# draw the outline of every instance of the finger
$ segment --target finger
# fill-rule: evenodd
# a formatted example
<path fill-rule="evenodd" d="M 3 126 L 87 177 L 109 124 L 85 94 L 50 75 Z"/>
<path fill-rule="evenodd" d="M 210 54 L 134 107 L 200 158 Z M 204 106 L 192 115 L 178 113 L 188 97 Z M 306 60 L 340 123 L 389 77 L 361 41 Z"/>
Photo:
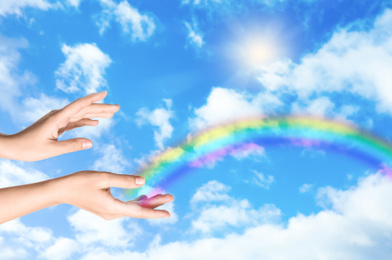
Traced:
<path fill-rule="evenodd" d="M 140 195 L 140 196 L 133 200 L 134 201 L 140 201 L 146 199 L 147 199 L 149 198 L 145 195 Z"/>
<path fill-rule="evenodd" d="M 161 195 L 155 196 L 151 198 L 141 200 L 134 202 L 136 203 L 143 207 L 150 208 L 152 209 L 160 206 L 174 200 L 174 198 L 173 196 L 169 194 L 164 194 L 166 195 Z"/>
<path fill-rule="evenodd" d="M 156 210 L 149 208 L 142 207 L 138 205 L 133 202 L 126 202 L 122 208 L 122 215 L 137 218 L 159 218 L 170 217 L 170 213 L 168 211 L 164 210 Z"/>
<path fill-rule="evenodd" d="M 73 119 L 77 120 L 83 118 L 87 118 L 98 117 L 96 116 L 90 116 L 93 115 L 110 114 L 112 115 L 117 112 L 120 109 L 120 105 L 104 104 L 93 103 L 85 107 L 79 112 L 75 115 L 74 114 Z"/>
<path fill-rule="evenodd" d="M 72 130 L 73 129 L 85 126 L 95 126 L 99 124 L 99 121 L 97 120 L 93 120 L 86 118 L 78 121 L 69 123 L 66 128 L 65 128 L 63 132 Z"/>
<path fill-rule="evenodd" d="M 92 143 L 89 139 L 83 138 L 74 138 L 76 139 L 71 139 L 62 141 L 58 141 L 54 143 L 53 142 L 52 148 L 53 146 L 53 156 L 55 156 L 76 151 L 88 149 L 92 147 Z"/>
<path fill-rule="evenodd" d="M 106 173 L 106 176 L 102 183 L 102 188 L 111 187 L 125 188 L 129 189 L 138 188 L 144 185 L 145 181 L 144 177 L 139 176 L 127 175 L 111 173 Z"/>
<path fill-rule="evenodd" d="M 112 113 L 99 113 L 95 114 L 87 114 L 83 117 L 86 118 L 109 118 L 113 117 L 114 114 Z"/>
<path fill-rule="evenodd" d="M 71 103 L 65 107 L 59 112 L 59 116 L 61 116 L 61 118 L 65 118 L 69 120 L 72 117 L 78 113 L 85 107 L 92 104 L 92 103 L 96 102 L 105 98 L 107 94 L 107 91 L 102 91 L 104 92 L 94 93 L 79 99 Z"/>

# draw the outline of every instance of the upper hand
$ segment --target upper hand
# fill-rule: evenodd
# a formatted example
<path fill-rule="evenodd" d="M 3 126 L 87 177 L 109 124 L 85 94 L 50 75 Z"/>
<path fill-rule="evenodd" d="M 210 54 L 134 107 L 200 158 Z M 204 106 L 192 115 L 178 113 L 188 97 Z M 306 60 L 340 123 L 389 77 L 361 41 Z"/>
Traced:
<path fill-rule="evenodd" d="M 100 122 L 89 118 L 111 118 L 119 109 L 119 105 L 93 103 L 103 99 L 107 94 L 106 90 L 99 93 L 95 93 L 79 99 L 59 110 L 54 110 L 50 112 L 33 124 L 20 132 L 16 134 L 7 136 L 3 142 L 7 142 L 3 149 L 5 154 L 3 157 L 9 159 L 13 159 L 27 161 L 36 161 L 68 153 L 90 148 L 92 147 L 92 143 L 89 139 L 83 138 L 78 138 L 61 141 L 58 141 L 58 137 L 66 131 L 85 126 L 95 126 Z"/>

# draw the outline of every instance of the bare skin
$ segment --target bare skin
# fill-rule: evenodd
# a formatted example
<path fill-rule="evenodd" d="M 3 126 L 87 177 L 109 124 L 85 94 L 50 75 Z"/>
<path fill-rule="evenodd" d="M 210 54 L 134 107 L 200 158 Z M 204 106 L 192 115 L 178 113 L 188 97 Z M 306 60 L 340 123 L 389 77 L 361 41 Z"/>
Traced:
<path fill-rule="evenodd" d="M 146 181 L 140 176 L 123 175 L 106 172 L 88 171 L 83 171 L 61 177 L 36 183 L 0 189 L 0 224 L 44 208 L 64 203 L 72 205 L 91 212 L 107 220 L 123 217 L 146 218 L 155 218 L 170 217 L 170 212 L 154 209 L 173 200 L 173 196 L 169 194 L 152 196 L 150 199 L 143 195 L 134 200 L 124 202 L 113 197 L 110 191 L 110 187 L 114 187 L 131 189 L 142 187 Z M 95 93 L 77 100 L 60 110 L 52 111 L 29 127 L 14 135 L 8 135 L 0 134 L 0 158 L 28 161 L 33 161 L 45 159 L 63 154 L 91 148 L 93 143 L 85 138 L 80 138 L 58 141 L 58 137 L 66 131 L 79 127 L 97 125 L 99 121 L 90 118 L 111 118 L 119 109 L 119 105 L 100 104 L 94 103 L 103 99 L 107 93 L 105 92 Z"/>
<path fill-rule="evenodd" d="M 100 122 L 97 120 L 93 120 L 90 118 L 111 118 L 119 109 L 119 105 L 104 104 L 94 103 L 103 99 L 107 95 L 106 91 L 98 93 L 95 93 L 79 99 L 73 102 L 62 109 L 58 110 L 53 110 L 33 124 L 25 129 L 13 135 L 0 135 L 0 157 L 8 159 L 27 161 L 36 161 L 68 153 L 91 148 L 93 143 L 88 139 L 84 138 L 78 138 L 61 141 L 57 138 L 65 132 L 79 127 L 88 126 L 95 126 Z"/>
<path fill-rule="evenodd" d="M 105 172 L 87 171 L 83 171 L 58 178 L 36 183 L 0 189 L 0 224 L 41 209 L 63 203 L 70 204 L 93 213 L 107 220 L 123 217 L 146 218 L 155 218 L 170 217 L 170 213 L 164 210 L 155 210 L 155 208 L 173 200 L 173 196 L 168 194 L 163 195 L 159 195 L 149 198 L 142 196 L 134 200 L 125 202 L 114 198 L 110 191 L 110 187 L 128 188 L 126 189 L 138 188 L 144 185 L 144 178 L 137 176 L 123 175 Z M 141 180 L 137 185 L 136 181 L 137 177 Z"/>

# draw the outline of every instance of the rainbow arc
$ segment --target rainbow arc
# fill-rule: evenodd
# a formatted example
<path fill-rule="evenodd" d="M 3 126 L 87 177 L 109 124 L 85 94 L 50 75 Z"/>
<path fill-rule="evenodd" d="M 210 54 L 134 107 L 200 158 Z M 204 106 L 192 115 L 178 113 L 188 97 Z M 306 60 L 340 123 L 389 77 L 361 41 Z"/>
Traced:
<path fill-rule="evenodd" d="M 265 147 L 278 146 L 283 148 L 289 146 L 311 147 L 340 154 L 365 163 L 388 176 L 392 177 L 392 143 L 347 123 L 324 118 L 300 116 L 266 118 L 260 117 L 236 121 L 205 130 L 190 137 L 178 146 L 169 148 L 150 160 L 149 164 L 141 168 L 136 174 L 146 178 L 146 183 L 153 188 L 148 193 L 155 189 L 164 190 L 175 183 L 187 173 L 196 168 L 204 167 L 213 163 L 217 160 L 229 155 L 237 155 L 257 151 L 262 151 Z M 135 194 L 135 190 L 127 190 L 126 195 L 131 196 Z"/>

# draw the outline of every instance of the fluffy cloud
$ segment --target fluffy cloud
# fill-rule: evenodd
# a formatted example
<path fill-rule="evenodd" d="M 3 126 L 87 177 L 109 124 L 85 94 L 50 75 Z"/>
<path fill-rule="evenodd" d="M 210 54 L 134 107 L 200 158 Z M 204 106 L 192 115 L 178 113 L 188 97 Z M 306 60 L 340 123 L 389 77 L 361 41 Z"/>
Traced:
<path fill-rule="evenodd" d="M 116 253 L 112 252 L 110 257 L 120 259 L 134 259 L 138 260 L 161 259 L 250 259 L 371 259 L 390 259 L 392 236 L 392 205 L 384 199 L 392 196 L 392 183 L 389 179 L 378 174 L 374 174 L 360 180 L 357 186 L 344 190 L 337 190 L 333 188 L 325 188 L 320 190 L 319 200 L 329 207 L 315 214 L 305 215 L 300 214 L 289 219 L 287 224 L 265 223 L 250 227 L 240 234 L 232 233 L 220 238 L 205 238 L 192 241 L 180 241 L 162 244 L 158 240 L 152 243 L 147 251 L 142 253 L 121 250 Z M 101 251 L 91 251 L 85 259 L 104 259 L 109 255 Z M 228 214 L 240 214 L 247 207 L 238 207 L 239 212 L 227 211 Z M 219 214 L 211 214 L 220 218 L 226 218 L 221 210 Z"/>
<path fill-rule="evenodd" d="M 81 90 L 88 94 L 96 92 L 106 86 L 106 81 L 103 76 L 107 67 L 110 65 L 111 61 L 110 57 L 104 53 L 94 44 L 78 44 L 72 47 L 65 44 L 61 47 L 67 61 L 63 62 L 55 73 L 57 79 L 56 82 L 56 87 L 68 93 L 73 93 Z"/>
<path fill-rule="evenodd" d="M 85 248 L 94 245 L 101 245 L 116 248 L 120 247 L 121 248 L 129 246 L 133 239 L 135 239 L 140 233 L 140 229 L 135 225 L 128 225 L 128 229 L 125 229 L 124 223 L 126 219 L 123 218 L 107 221 L 93 214 L 83 210 L 79 210 L 67 218 L 72 227 L 74 228 L 76 239 Z"/>
<path fill-rule="evenodd" d="M 24 48 L 28 47 L 28 42 L 24 39 L 14 39 L 6 38 L 0 35 L 0 93 L 1 91 L 0 100 L 0 108 L 13 114 L 15 113 L 14 110 L 18 108 L 17 104 L 17 99 L 21 94 L 20 87 L 28 84 L 28 82 L 35 82 L 35 78 L 30 72 L 26 71 L 21 74 L 19 72 L 17 66 L 20 60 L 20 55 L 18 51 L 19 48 Z"/>
<path fill-rule="evenodd" d="M 313 186 L 312 184 L 305 184 L 307 183 L 303 184 L 299 189 L 300 194 L 301 193 L 305 193 L 311 190 Z"/>
<path fill-rule="evenodd" d="M 228 186 L 215 180 L 212 181 L 210 181 L 199 188 L 193 196 L 191 200 L 191 204 L 194 205 L 200 202 L 219 201 L 226 201 L 230 199 L 230 197 L 227 193 L 232 189 Z"/>
<path fill-rule="evenodd" d="M 75 8 L 78 8 L 82 0 L 66 0 L 66 3 L 71 6 Z"/>
<path fill-rule="evenodd" d="M 25 108 L 21 115 L 18 116 L 22 117 L 26 122 L 34 122 L 46 114 L 50 111 L 56 109 L 60 109 L 70 103 L 67 99 L 62 99 L 48 96 L 42 93 L 38 98 L 29 97 L 25 98 L 22 102 L 23 107 Z"/>
<path fill-rule="evenodd" d="M 174 204 L 174 202 L 170 202 L 159 207 L 159 209 L 163 209 L 168 211 L 171 215 L 171 217 L 169 218 L 164 218 L 152 219 L 148 220 L 151 225 L 160 226 L 162 225 L 173 224 L 177 222 L 178 222 L 178 216 L 175 211 Z M 153 196 L 153 195 L 154 194 L 150 195 Z"/>
<path fill-rule="evenodd" d="M 271 91 L 296 93 L 302 101 L 325 94 L 332 94 L 337 92 L 349 94 L 374 101 L 379 112 L 392 113 L 392 95 L 390 89 L 392 82 L 392 75 L 388 70 L 392 65 L 392 33 L 390 29 L 392 25 L 392 10 L 387 10 L 376 19 L 370 29 L 353 30 L 349 27 L 341 29 L 333 34 L 330 40 L 326 43 L 316 52 L 305 55 L 297 65 L 288 59 L 279 61 L 260 68 L 259 80 L 265 88 Z M 312 106 L 320 113 L 333 108 L 333 104 L 324 98 L 316 100 Z"/>
<path fill-rule="evenodd" d="M 87 126 L 73 130 L 70 132 L 65 133 L 63 138 L 74 137 L 82 137 L 92 139 L 98 138 L 105 134 L 109 133 L 110 129 L 114 126 L 116 122 L 113 118 L 99 118 L 99 124 L 96 126 Z"/>
<path fill-rule="evenodd" d="M 173 127 L 170 123 L 170 119 L 174 117 L 173 111 L 171 110 L 172 102 L 171 100 L 165 99 L 166 108 L 158 108 L 152 111 L 147 108 L 142 108 L 136 113 L 137 117 L 136 122 L 139 126 L 146 124 L 151 124 L 159 129 L 154 131 L 154 139 L 157 145 L 160 149 L 164 148 L 163 142 L 172 136 Z"/>
<path fill-rule="evenodd" d="M 284 0 L 222 0 L 182 0 L 182 4 L 189 6 L 193 8 L 201 9 L 213 14 L 222 14 L 224 15 L 230 13 L 234 13 L 245 10 L 250 10 L 248 9 L 254 7 L 263 8 L 267 8 L 273 10 L 277 7 L 281 6 L 290 1 Z M 302 2 L 306 3 L 315 1 L 317 0 L 301 0 L 296 2 Z"/>
<path fill-rule="evenodd" d="M 6 259 L 23 259 L 30 258 L 32 250 L 39 251 L 49 244 L 53 238 L 51 230 L 46 228 L 40 227 L 29 227 L 23 224 L 20 219 L 17 219 L 4 223 L 0 226 L 0 249 L 2 257 Z M 3 236 L 6 237 L 7 243 L 4 243 L 5 238 L 1 237 Z"/>
<path fill-rule="evenodd" d="M 62 237 L 60 237 L 56 239 L 54 244 L 48 247 L 41 255 L 43 258 L 57 260 L 70 259 L 71 255 L 79 250 L 80 250 L 79 244 L 75 240 L 68 238 Z"/>
<path fill-rule="evenodd" d="M 254 210 L 247 199 L 238 200 L 228 195 L 230 187 L 216 181 L 211 181 L 198 189 L 191 200 L 192 205 L 200 214 L 196 219 L 192 221 L 192 226 L 195 231 L 199 231 L 203 233 L 213 233 L 217 231 L 228 230 L 233 227 L 235 228 L 242 227 L 248 227 L 268 222 L 269 223 L 276 221 L 280 218 L 280 210 L 273 205 L 266 205 Z"/>
<path fill-rule="evenodd" d="M 282 102 L 277 98 L 267 93 L 260 93 L 255 96 L 245 92 L 240 92 L 232 89 L 228 89 L 219 87 L 214 87 L 207 99 L 207 103 L 202 107 L 195 109 L 195 117 L 190 119 L 190 125 L 192 129 L 199 130 L 204 128 L 233 120 L 237 120 L 239 119 L 262 115 L 264 111 L 268 111 L 273 109 L 282 105 Z"/>
<path fill-rule="evenodd" d="M 14 121 L 26 123 L 31 123 L 50 111 L 65 106 L 68 102 L 68 100 L 48 96 L 42 93 L 37 97 L 26 97 L 22 98 L 22 94 L 27 86 L 30 85 L 35 84 L 36 80 L 35 76 L 31 72 L 27 71 L 20 72 L 17 66 L 20 60 L 20 54 L 17 49 L 28 47 L 28 42 L 24 39 L 18 39 L 6 38 L 0 35 L 0 105 L 0 109 L 8 112 L 13 117 Z"/>
<path fill-rule="evenodd" d="M 35 169 L 22 167 L 21 164 L 15 163 L 9 160 L 0 159 L 0 188 L 25 184 L 42 181 L 50 178 L 45 174 Z"/>
<path fill-rule="evenodd" d="M 154 32 L 156 27 L 154 21 L 152 17 L 145 14 L 141 14 L 138 10 L 130 5 L 127 1 L 123 1 L 118 4 L 111 0 L 100 0 L 103 10 L 100 16 L 98 17 L 97 24 L 100 28 L 100 33 L 102 34 L 110 24 L 111 20 L 115 19 L 120 25 L 124 34 L 131 35 L 132 41 L 146 41 Z"/>
<path fill-rule="evenodd" d="M 4 1 L 0 1 L 0 16 L 12 15 L 14 14 L 20 16 L 22 15 L 22 10 L 26 8 L 31 8 L 43 10 L 47 10 L 52 7 L 52 5 L 49 1 L 45 0 L 8 0 Z"/>
<path fill-rule="evenodd" d="M 107 171 L 120 174 L 124 174 L 125 173 L 127 168 L 130 165 L 128 161 L 124 156 L 121 150 L 117 148 L 112 144 L 108 144 L 106 145 L 101 145 L 99 149 L 99 152 L 102 156 L 95 161 L 93 167 L 91 167 L 95 170 L 102 171 Z"/>
<path fill-rule="evenodd" d="M 258 186 L 263 188 L 265 189 L 269 189 L 271 184 L 275 182 L 275 180 L 273 176 L 269 175 L 268 177 L 264 176 L 264 174 L 255 170 L 253 170 L 253 172 L 255 175 L 255 177 L 253 177 L 253 181 L 252 182 Z"/>
<path fill-rule="evenodd" d="M 187 22 L 184 22 L 186 29 L 187 27 L 188 35 L 188 39 L 191 45 L 197 48 L 201 48 L 203 46 L 204 42 L 202 36 L 196 29 L 196 24 L 193 25 L 193 26 Z"/>

